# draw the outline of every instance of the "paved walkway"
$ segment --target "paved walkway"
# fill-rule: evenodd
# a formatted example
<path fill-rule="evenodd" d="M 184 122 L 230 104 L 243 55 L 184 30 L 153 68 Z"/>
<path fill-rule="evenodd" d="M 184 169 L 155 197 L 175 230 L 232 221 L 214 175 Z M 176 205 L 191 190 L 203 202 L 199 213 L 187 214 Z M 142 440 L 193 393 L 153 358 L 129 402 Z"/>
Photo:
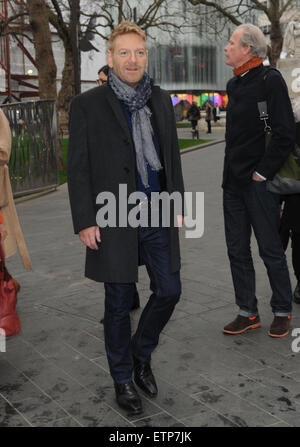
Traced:
<path fill-rule="evenodd" d="M 34 267 L 33 273 L 24 271 L 17 255 L 9 259 L 8 268 L 21 283 L 18 305 L 18 310 L 22 323 L 22 333 L 8 340 L 6 353 L 0 353 L 0 426 L 201 426 L 300 426 L 300 354 L 294 354 L 291 348 L 292 336 L 276 341 L 266 334 L 273 317 L 269 308 L 270 291 L 264 267 L 258 256 L 255 244 L 253 249 L 257 275 L 257 288 L 262 327 L 237 337 L 225 336 L 221 328 L 237 314 L 233 300 L 233 291 L 224 238 L 220 183 L 224 148 L 224 143 L 182 155 L 186 191 L 205 191 L 205 233 L 201 239 L 185 239 L 182 231 L 182 271 L 183 293 L 172 319 L 163 332 L 159 347 L 153 355 L 153 369 L 158 381 L 159 395 L 154 401 L 142 395 L 145 411 L 143 415 L 129 418 L 117 407 L 106 361 L 102 326 L 98 323 L 103 313 L 103 286 L 83 278 L 84 251 L 78 238 L 73 235 L 66 185 L 60 187 L 56 192 L 18 204 L 18 211 Z M 149 281 L 142 267 L 138 286 L 143 304 L 147 301 Z M 300 327 L 300 307 L 295 306 L 292 327 Z M 132 325 L 135 329 L 141 311 L 132 312 Z"/>

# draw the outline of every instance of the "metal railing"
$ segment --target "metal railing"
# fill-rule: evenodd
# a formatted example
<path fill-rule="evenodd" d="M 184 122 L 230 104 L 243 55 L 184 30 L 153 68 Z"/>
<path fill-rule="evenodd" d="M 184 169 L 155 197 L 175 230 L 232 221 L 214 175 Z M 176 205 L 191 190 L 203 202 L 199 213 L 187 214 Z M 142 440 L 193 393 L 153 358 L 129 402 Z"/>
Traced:
<path fill-rule="evenodd" d="M 51 100 L 40 100 L 27 102 L 6 104 L 1 106 L 9 121 L 12 134 L 12 147 L 9 165 L 12 189 L 15 197 L 42 191 L 49 189 L 55 188 L 59 185 L 58 174 L 57 135 L 56 114 L 55 101 Z"/>

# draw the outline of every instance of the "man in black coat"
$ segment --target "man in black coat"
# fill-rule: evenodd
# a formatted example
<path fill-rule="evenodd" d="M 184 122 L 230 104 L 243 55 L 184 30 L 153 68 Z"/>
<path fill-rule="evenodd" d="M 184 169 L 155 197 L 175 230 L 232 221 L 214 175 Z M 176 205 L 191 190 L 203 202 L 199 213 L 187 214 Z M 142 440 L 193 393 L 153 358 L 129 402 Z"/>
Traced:
<path fill-rule="evenodd" d="M 80 239 L 87 247 L 85 275 L 89 278 L 105 284 L 105 312 L 104 321 L 105 343 L 108 361 L 115 387 L 117 403 L 131 414 L 141 414 L 142 402 L 132 381 L 132 372 L 136 383 L 149 397 L 155 397 L 158 391 L 150 365 L 151 355 L 158 343 L 160 333 L 168 321 L 181 294 L 179 237 L 178 228 L 183 221 L 181 208 L 178 218 L 179 224 L 174 222 L 168 227 L 163 226 L 159 215 L 159 226 L 150 225 L 152 221 L 135 226 L 124 223 L 123 209 L 126 205 L 131 212 L 134 205 L 128 205 L 128 197 L 138 191 L 144 198 L 139 207 L 140 211 L 159 212 L 161 207 L 156 208 L 152 200 L 152 193 L 177 193 L 183 198 L 184 190 L 180 156 L 173 107 L 168 93 L 153 85 L 146 71 L 148 56 L 145 33 L 134 23 L 124 21 L 112 33 L 109 42 L 108 58 L 109 72 L 107 84 L 88 91 L 74 98 L 71 105 L 68 162 L 68 185 L 74 228 Z M 149 275 L 152 294 L 142 314 L 135 334 L 131 337 L 129 309 L 131 308 L 135 283 L 138 279 L 138 264 L 145 264 Z M 106 205 L 103 200 L 103 193 L 116 202 L 115 216 L 118 224 L 104 225 L 99 216 Z"/>
<path fill-rule="evenodd" d="M 98 70 L 98 76 L 97 85 L 100 86 L 105 85 L 107 81 L 109 69 L 109 67 L 107 64 L 103 66 Z M 135 283 L 132 305 L 131 310 L 135 310 L 139 308 L 140 306 L 140 301 L 139 294 L 137 290 L 136 284 Z M 100 321 L 101 324 L 104 324 L 104 319 L 103 317 Z"/>
<path fill-rule="evenodd" d="M 226 63 L 234 67 L 235 76 L 228 82 L 227 89 L 229 101 L 227 108 L 226 137 L 223 183 L 224 193 L 223 197 L 226 240 L 237 304 L 240 310 L 237 318 L 223 329 L 226 334 L 238 334 L 261 326 L 257 305 L 255 290 L 255 273 L 251 254 L 250 241 L 252 227 L 257 241 L 260 255 L 266 267 L 272 291 L 271 305 L 274 317 L 268 334 L 273 337 L 283 337 L 288 335 L 292 308 L 292 293 L 288 269 L 284 252 L 279 235 L 279 195 L 268 192 L 266 180 L 271 180 L 283 164 L 294 147 L 295 135 L 295 123 L 286 85 L 280 73 L 270 69 L 264 81 L 263 76 L 265 70 L 262 64 L 267 48 L 264 36 L 257 26 L 245 24 L 237 28 L 232 35 L 225 49 Z M 272 135 L 267 150 L 265 140 L 265 123 L 260 117 L 258 106 L 258 92 L 265 90 L 268 118 L 267 124 L 272 128 Z"/>
<path fill-rule="evenodd" d="M 300 194 L 289 194 L 291 195 L 282 196 L 281 199 L 284 203 L 284 206 L 280 223 L 280 235 L 285 251 L 291 238 L 292 258 L 292 263 L 295 276 L 297 280 L 297 284 L 293 294 L 294 302 L 300 305 Z M 298 172 L 300 168 L 300 107 L 295 107 L 294 112 L 296 120 L 296 149 L 298 168 Z"/>

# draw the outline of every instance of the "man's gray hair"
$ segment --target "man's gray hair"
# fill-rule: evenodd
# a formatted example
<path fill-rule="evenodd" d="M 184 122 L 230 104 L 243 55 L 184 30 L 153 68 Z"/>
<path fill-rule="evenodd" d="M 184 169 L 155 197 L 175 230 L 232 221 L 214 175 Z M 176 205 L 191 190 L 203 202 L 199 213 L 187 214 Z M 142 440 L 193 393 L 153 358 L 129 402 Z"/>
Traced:
<path fill-rule="evenodd" d="M 239 26 L 238 25 L 237 29 L 242 29 L 243 31 L 242 36 L 241 34 L 240 41 L 241 45 L 246 46 L 250 46 L 252 55 L 258 57 L 265 58 L 267 54 L 267 45 L 265 37 L 261 30 L 256 26 L 252 24 L 243 24 Z"/>

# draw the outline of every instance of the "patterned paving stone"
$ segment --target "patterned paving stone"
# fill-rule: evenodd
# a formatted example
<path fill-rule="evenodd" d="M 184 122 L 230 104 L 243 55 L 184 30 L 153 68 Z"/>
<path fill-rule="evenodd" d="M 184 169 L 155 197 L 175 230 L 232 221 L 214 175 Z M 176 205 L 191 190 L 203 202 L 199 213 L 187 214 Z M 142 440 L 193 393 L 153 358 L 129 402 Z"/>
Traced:
<path fill-rule="evenodd" d="M 69 416 L 64 410 L 48 397 L 41 394 L 34 398 L 25 399 L 21 401 L 13 402 L 14 408 L 18 410 L 33 426 L 44 427 L 51 425 L 57 420 L 65 418 Z"/>
<path fill-rule="evenodd" d="M 5 427 L 27 427 L 32 426 L 28 420 L 27 420 L 14 409 L 12 405 L 10 405 L 7 401 L 2 398 L 0 393 L 0 427 L 4 428 Z"/>
<path fill-rule="evenodd" d="M 160 413 L 158 414 L 148 418 L 140 419 L 133 424 L 137 427 L 185 427 L 184 423 L 179 421 L 171 416 L 165 413 Z"/>
<path fill-rule="evenodd" d="M 254 400 L 250 402 L 247 400 L 237 396 L 221 388 L 215 388 L 214 390 L 197 394 L 196 397 L 205 405 L 221 414 L 226 418 L 230 420 L 238 426 L 247 427 L 256 427 L 268 425 L 279 421 L 269 413 L 260 407 L 255 405 L 256 401 Z M 242 397 L 246 396 L 246 393 L 242 393 Z M 256 394 L 255 389 L 253 394 Z"/>

